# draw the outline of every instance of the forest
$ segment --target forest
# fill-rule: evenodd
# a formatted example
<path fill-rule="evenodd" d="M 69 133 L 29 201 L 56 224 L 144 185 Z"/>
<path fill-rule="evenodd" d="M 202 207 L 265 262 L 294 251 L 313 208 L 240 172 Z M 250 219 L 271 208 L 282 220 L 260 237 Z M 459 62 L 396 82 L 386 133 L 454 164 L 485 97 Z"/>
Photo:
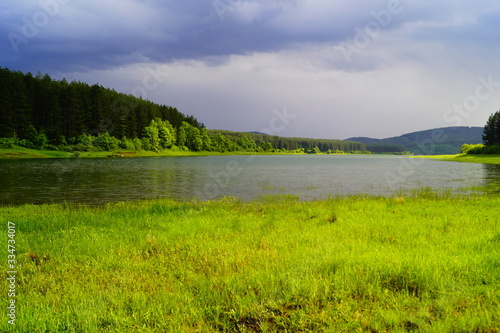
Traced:
<path fill-rule="evenodd" d="M 175 108 L 157 104 L 129 95 L 123 94 L 96 84 L 91 86 L 85 83 L 75 81 L 68 83 L 65 79 L 58 81 L 53 79 L 48 75 L 39 74 L 34 76 L 30 73 L 15 72 L 7 69 L 0 69 L 0 137 L 12 137 L 16 136 L 21 139 L 29 139 L 35 130 L 46 135 L 51 144 L 60 144 L 63 138 L 77 137 L 83 134 L 98 135 L 106 132 L 115 137 L 120 137 L 136 138 L 141 136 L 145 127 L 149 125 L 152 119 L 157 118 L 169 121 L 175 128 L 179 128 L 184 121 L 197 128 L 202 128 L 203 124 L 193 117 L 184 115 Z"/>
<path fill-rule="evenodd" d="M 298 138 L 289 138 L 253 133 L 234 132 L 221 130 L 207 130 L 204 125 L 194 117 L 183 114 L 174 107 L 157 104 L 129 94 L 123 94 L 96 84 L 92 85 L 78 81 L 69 82 L 65 79 L 55 80 L 48 75 L 25 73 L 0 67 L 0 148 L 11 148 L 15 146 L 45 150 L 84 151 L 111 151 L 119 149 L 161 151 L 166 149 L 200 151 L 270 151 L 284 151 L 314 153 L 324 152 L 331 153 L 367 153 L 366 144 L 357 142 L 337 140 Z"/>
<path fill-rule="evenodd" d="M 464 144 L 461 149 L 461 153 L 468 154 L 500 154 L 500 110 L 492 114 L 491 114 L 484 128 L 482 137 L 483 141 L 483 144 Z"/>

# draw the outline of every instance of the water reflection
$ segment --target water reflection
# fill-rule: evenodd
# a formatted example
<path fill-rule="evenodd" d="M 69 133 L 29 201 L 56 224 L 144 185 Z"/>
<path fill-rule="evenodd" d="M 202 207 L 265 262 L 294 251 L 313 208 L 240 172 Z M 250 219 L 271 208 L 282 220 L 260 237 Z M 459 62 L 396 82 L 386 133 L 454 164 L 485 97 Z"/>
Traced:
<path fill-rule="evenodd" d="M 485 182 L 491 192 L 500 193 L 500 165 L 488 164 L 484 164 Z"/>
<path fill-rule="evenodd" d="M 400 177 L 399 188 L 394 190 L 387 180 L 387 173 L 399 174 L 404 157 L 390 156 L 288 156 L 219 156 L 164 158 L 98 159 L 48 159 L 0 160 L 0 205 L 34 204 L 72 202 L 91 204 L 100 204 L 108 202 L 158 198 L 171 198 L 177 200 L 214 199 L 226 196 L 235 196 L 244 200 L 251 200 L 263 195 L 292 194 L 306 200 L 326 198 L 330 196 L 364 193 L 376 195 L 393 195 L 401 189 L 410 190 L 421 187 L 430 187 L 444 189 L 455 189 L 489 183 L 500 189 L 500 166 L 423 160 L 405 177 Z"/>

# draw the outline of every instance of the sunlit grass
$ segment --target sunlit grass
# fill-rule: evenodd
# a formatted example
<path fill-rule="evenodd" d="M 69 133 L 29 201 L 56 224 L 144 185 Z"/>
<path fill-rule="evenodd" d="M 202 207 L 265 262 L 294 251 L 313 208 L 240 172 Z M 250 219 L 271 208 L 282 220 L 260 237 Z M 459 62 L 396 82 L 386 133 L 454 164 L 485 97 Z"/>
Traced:
<path fill-rule="evenodd" d="M 198 152 L 174 150 L 165 150 L 160 152 L 146 151 L 142 150 L 138 151 L 120 149 L 113 151 L 74 152 L 70 152 L 46 150 L 37 150 L 20 147 L 17 147 L 12 149 L 0 149 L 0 159 L 25 158 L 88 158 L 121 157 L 125 158 L 134 157 L 173 157 L 196 156 L 213 156 L 236 155 L 303 155 L 303 153 L 279 152 L 248 152 L 238 151 L 226 152 L 202 151 Z"/>
<path fill-rule="evenodd" d="M 16 327 L 18 332 L 282 332 L 424 331 L 429 332 L 499 332 L 500 276 L 500 197 L 438 195 L 427 190 L 410 196 L 390 198 L 359 196 L 301 203 L 294 196 L 283 196 L 247 203 L 231 198 L 215 201 L 184 203 L 169 201 L 130 202 L 90 208 L 62 205 L 8 207 L 0 208 L 0 220 L 15 222 L 17 231 L 19 307 Z M 0 291 L 5 295 L 7 286 L 4 282 Z M 10 328 L 4 319 L 2 329 Z"/>
<path fill-rule="evenodd" d="M 0 159 L 9 158 L 63 158 L 61 157 L 67 158 L 72 156 L 72 154 L 67 152 L 54 151 L 36 150 L 19 147 L 13 149 L 0 149 Z"/>
<path fill-rule="evenodd" d="M 429 158 L 438 159 L 442 161 L 467 162 L 473 163 L 496 164 L 500 164 L 500 155 L 486 154 L 480 155 L 459 154 L 455 155 L 426 155 L 412 156 L 409 158 Z"/>

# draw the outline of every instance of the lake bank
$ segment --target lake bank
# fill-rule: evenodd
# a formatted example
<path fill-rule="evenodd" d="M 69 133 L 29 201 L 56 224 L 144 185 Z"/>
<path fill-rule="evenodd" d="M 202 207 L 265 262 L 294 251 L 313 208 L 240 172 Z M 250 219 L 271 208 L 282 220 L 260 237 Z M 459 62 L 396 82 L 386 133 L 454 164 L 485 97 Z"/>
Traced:
<path fill-rule="evenodd" d="M 16 327 L 21 331 L 33 332 L 40 328 L 49 331 L 169 332 L 258 331 L 329 331 L 342 332 L 363 331 L 496 332 L 499 328 L 500 277 L 498 267 L 500 231 L 497 218 L 500 214 L 500 196 L 444 196 L 431 192 L 422 192 L 412 197 L 381 197 L 357 196 L 310 202 L 299 202 L 292 197 L 278 197 L 264 201 L 242 202 L 230 198 L 214 201 L 193 202 L 157 201 L 118 203 L 92 208 L 68 204 L 12 207 L 0 207 L 0 219 L 15 223 L 18 284 Z M 5 282 L 0 289 L 6 296 L 8 287 Z"/>
<path fill-rule="evenodd" d="M 117 158 L 121 157 L 125 158 L 138 157 L 174 157 L 197 156 L 219 156 L 242 155 L 304 155 L 302 154 L 287 152 L 213 152 L 203 151 L 199 152 L 187 151 L 179 151 L 169 150 L 160 152 L 144 151 L 131 151 L 127 150 L 107 151 L 83 152 L 69 152 L 46 150 L 37 150 L 18 147 L 20 148 L 8 149 L 0 149 L 0 159 L 41 158 Z"/>
<path fill-rule="evenodd" d="M 245 200 L 252 200 L 268 195 L 288 194 L 297 196 L 304 200 L 317 200 L 339 195 L 365 194 L 391 196 L 424 187 L 434 188 L 455 193 L 469 193 L 468 188 L 489 184 L 497 186 L 500 182 L 500 166 L 483 164 L 439 162 L 429 159 L 409 159 L 402 156 L 380 155 L 323 155 L 313 154 L 299 155 L 277 154 L 257 155 L 243 155 L 136 158 L 46 158 L 0 159 L 0 179 L 2 183 L 0 194 L 0 205 L 39 204 L 71 202 L 98 205 L 110 202 L 165 198 L 185 201 L 215 199 L 227 196 L 233 196 Z"/>
<path fill-rule="evenodd" d="M 174 157 L 197 156 L 210 156 L 255 155 L 329 155 L 333 156 L 342 155 L 374 155 L 370 152 L 362 153 L 319 153 L 311 154 L 299 152 L 285 151 L 228 151 L 224 152 L 210 151 L 196 151 L 166 150 L 159 152 L 140 150 L 126 150 L 122 149 L 114 151 L 69 152 L 49 150 L 37 150 L 20 147 L 9 149 L 0 149 L 0 159 L 41 158 L 115 158 L 122 157 L 126 158 L 135 157 Z M 400 154 L 386 154 L 394 156 L 395 155 L 400 156 Z"/>
<path fill-rule="evenodd" d="M 261 155 L 310 155 L 312 154 L 285 152 L 245 152 L 241 151 L 223 152 L 219 152 L 199 151 L 201 152 L 168 150 L 160 152 L 120 150 L 114 151 L 75 152 L 69 152 L 46 150 L 37 150 L 20 147 L 11 149 L 0 149 L 0 159 L 42 158 L 111 158 L 152 157 L 177 157 L 200 156 L 216 156 Z M 332 154 L 320 153 L 312 155 L 325 155 L 329 156 L 348 155 L 364 155 L 387 156 L 404 156 L 410 158 L 424 158 L 445 161 L 475 163 L 492 164 L 500 164 L 500 155 L 470 155 L 466 154 L 446 155 L 419 155 L 413 156 L 409 155 L 389 154 L 362 154 L 338 153 Z"/>
<path fill-rule="evenodd" d="M 424 158 L 435 159 L 440 161 L 463 162 L 471 163 L 494 164 L 500 164 L 500 155 L 483 155 L 461 154 L 454 155 L 424 155 L 412 156 L 409 158 Z"/>

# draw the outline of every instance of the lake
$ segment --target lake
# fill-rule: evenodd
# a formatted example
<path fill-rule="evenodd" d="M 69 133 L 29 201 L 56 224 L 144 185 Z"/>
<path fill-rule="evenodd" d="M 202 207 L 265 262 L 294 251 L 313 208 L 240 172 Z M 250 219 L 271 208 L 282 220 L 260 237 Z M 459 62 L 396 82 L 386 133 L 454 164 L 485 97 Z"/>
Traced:
<path fill-rule="evenodd" d="M 268 195 L 294 195 L 303 200 L 322 199 L 337 195 L 366 194 L 389 196 L 423 187 L 446 189 L 463 193 L 460 189 L 465 187 L 500 184 L 500 165 L 489 165 L 438 161 L 400 156 L 358 155 L 242 155 L 238 156 L 211 156 L 189 157 L 66 159 L 0 159 L 0 205 L 36 204 L 69 202 L 99 204 L 109 202 L 156 198 L 170 198 L 178 200 L 200 200 L 215 199 L 225 196 L 235 196 L 246 201 Z"/>

